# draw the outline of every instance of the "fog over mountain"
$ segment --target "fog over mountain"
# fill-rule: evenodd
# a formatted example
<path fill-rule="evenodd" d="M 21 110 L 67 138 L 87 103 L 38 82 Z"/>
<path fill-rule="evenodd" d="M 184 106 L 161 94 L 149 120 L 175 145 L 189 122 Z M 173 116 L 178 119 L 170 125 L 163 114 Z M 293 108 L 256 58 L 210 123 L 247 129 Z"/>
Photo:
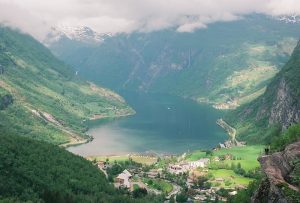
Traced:
<path fill-rule="evenodd" d="M 166 0 L 162 1 L 156 0 L 88 0 L 57 0 L 45 1 L 41 4 L 39 0 L 0 0 L 0 23 L 18 28 L 34 36 L 39 40 L 43 40 L 52 27 L 64 25 L 65 26 L 87 26 L 96 31 L 102 33 L 118 33 L 123 32 L 128 33 L 136 31 L 144 32 L 155 31 L 168 28 L 174 28 L 179 32 L 191 32 L 197 29 L 205 28 L 212 23 L 222 21 L 231 21 L 239 19 L 246 15 L 256 13 L 265 14 L 271 16 L 300 15 L 300 5 L 297 0 L 198 0 Z"/>

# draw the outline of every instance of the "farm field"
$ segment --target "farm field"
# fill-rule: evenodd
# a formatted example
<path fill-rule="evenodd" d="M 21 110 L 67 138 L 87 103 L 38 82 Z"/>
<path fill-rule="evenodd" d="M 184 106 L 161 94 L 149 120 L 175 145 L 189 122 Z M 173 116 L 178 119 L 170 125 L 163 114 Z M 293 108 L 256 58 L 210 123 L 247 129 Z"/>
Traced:
<path fill-rule="evenodd" d="M 130 157 L 133 161 L 146 165 L 151 165 L 157 162 L 157 157 L 146 156 L 140 155 L 112 155 L 110 156 L 95 156 L 87 157 L 87 159 L 91 160 L 102 161 L 106 161 L 107 159 L 111 162 L 113 162 L 118 161 L 116 162 L 128 161 Z"/>
<path fill-rule="evenodd" d="M 173 189 L 173 188 L 172 184 L 166 181 L 159 179 L 155 179 L 143 178 L 142 181 L 150 187 L 150 188 L 158 190 L 163 192 L 164 193 L 168 193 L 172 191 Z"/>
<path fill-rule="evenodd" d="M 219 169 L 217 170 L 210 170 L 210 172 L 213 176 L 215 178 L 213 178 L 209 181 L 211 182 L 213 186 L 220 186 L 226 188 L 231 188 L 239 185 L 246 186 L 252 181 L 253 181 L 253 179 L 244 177 L 236 174 L 234 171 L 225 169 Z M 219 179 L 221 180 L 217 181 L 215 181 Z"/>
<path fill-rule="evenodd" d="M 220 161 L 222 164 L 222 162 L 229 165 L 230 167 L 231 163 L 237 164 L 240 163 L 243 169 L 246 171 L 252 170 L 258 167 L 259 167 L 259 163 L 257 160 L 258 156 L 262 154 L 264 147 L 263 145 L 250 145 L 252 146 L 239 147 L 235 147 L 227 149 L 223 149 L 213 152 L 213 156 L 220 156 L 229 154 L 236 158 L 236 160 L 228 160 Z"/>

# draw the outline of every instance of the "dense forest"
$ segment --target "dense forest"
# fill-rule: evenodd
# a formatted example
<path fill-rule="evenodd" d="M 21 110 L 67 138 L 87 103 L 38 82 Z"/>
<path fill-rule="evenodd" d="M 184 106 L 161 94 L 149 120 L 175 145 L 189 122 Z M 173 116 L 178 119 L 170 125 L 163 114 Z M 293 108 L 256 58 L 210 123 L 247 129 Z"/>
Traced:
<path fill-rule="evenodd" d="M 54 145 L 17 136 L 8 136 L 1 133 L 0 138 L 0 201 L 15 202 L 24 202 L 28 201 L 37 202 L 125 202 L 161 202 L 161 198 L 148 195 L 145 197 L 133 198 L 130 194 L 125 191 L 117 190 L 111 185 L 100 170 L 90 162 L 81 157 L 74 155 L 69 152 Z"/>

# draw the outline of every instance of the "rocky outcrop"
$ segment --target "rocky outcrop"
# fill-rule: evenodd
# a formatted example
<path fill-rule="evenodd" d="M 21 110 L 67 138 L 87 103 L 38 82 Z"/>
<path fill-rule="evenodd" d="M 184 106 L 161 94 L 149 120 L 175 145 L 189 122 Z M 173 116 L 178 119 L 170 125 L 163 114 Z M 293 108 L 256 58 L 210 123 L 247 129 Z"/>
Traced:
<path fill-rule="evenodd" d="M 289 200 L 284 194 L 281 188 L 282 184 L 286 186 L 290 189 L 296 192 L 299 192 L 299 188 L 287 181 L 290 179 L 289 175 L 293 172 L 294 168 L 292 164 L 294 160 L 300 159 L 300 142 L 296 142 L 287 146 L 283 152 L 278 152 L 273 154 L 260 157 L 259 160 L 262 170 L 265 175 L 265 178 L 260 185 L 256 192 L 252 198 L 252 202 L 256 203 L 265 202 L 275 202 L 282 203 L 289 202 Z"/>
<path fill-rule="evenodd" d="M 13 103 L 13 97 L 10 95 L 5 95 L 1 97 L 0 98 L 0 110 L 2 110 L 6 109 L 9 105 Z"/>
<path fill-rule="evenodd" d="M 289 88 L 284 78 L 282 78 L 279 83 L 275 98 L 274 99 L 271 109 L 271 111 L 269 119 L 269 124 L 275 124 L 280 123 L 284 129 L 288 128 L 291 124 L 296 123 L 300 123 L 300 102 L 297 97 L 293 97 Z"/>

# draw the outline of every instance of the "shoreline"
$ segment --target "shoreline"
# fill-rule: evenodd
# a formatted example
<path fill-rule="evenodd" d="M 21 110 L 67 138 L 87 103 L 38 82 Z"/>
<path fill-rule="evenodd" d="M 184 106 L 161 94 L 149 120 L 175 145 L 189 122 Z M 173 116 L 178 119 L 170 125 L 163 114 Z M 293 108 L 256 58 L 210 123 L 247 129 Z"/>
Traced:
<path fill-rule="evenodd" d="M 93 136 L 86 133 L 87 131 L 85 133 L 85 136 L 87 136 L 87 138 L 83 137 L 78 134 L 77 133 L 75 137 L 74 138 L 71 134 L 71 139 L 70 141 L 59 145 L 59 146 L 64 148 L 66 149 L 70 147 L 75 147 L 81 145 L 86 144 L 93 141 L 94 139 L 94 137 Z M 111 116 L 103 116 L 99 115 L 98 118 L 96 113 L 94 116 L 94 118 L 88 118 L 88 121 L 92 121 L 105 119 L 110 118 L 119 118 L 131 116 L 136 114 L 136 113 L 133 109 L 132 112 L 128 112 L 123 114 Z M 77 140 L 74 140 L 75 139 Z"/>
<path fill-rule="evenodd" d="M 237 101 L 225 102 L 216 102 L 203 98 L 193 98 L 191 99 L 200 104 L 206 104 L 217 110 L 223 111 L 230 110 L 235 110 L 239 105 Z"/>
<path fill-rule="evenodd" d="M 138 163 L 144 164 L 147 165 L 151 165 L 156 163 L 162 158 L 164 159 L 169 157 L 171 156 L 164 156 L 162 157 L 155 154 L 151 154 L 133 153 L 123 153 L 125 154 L 115 155 L 95 155 L 82 157 L 90 161 L 94 161 L 94 160 L 99 162 L 109 160 L 110 162 L 119 161 L 127 161 L 131 159 L 132 160 Z"/>
<path fill-rule="evenodd" d="M 111 118 L 120 118 L 125 117 L 132 116 L 136 114 L 136 111 L 132 110 L 132 112 L 129 112 L 113 116 L 105 115 L 95 114 L 88 118 L 88 121 L 92 121 L 104 119 Z"/>
<path fill-rule="evenodd" d="M 216 124 L 220 126 L 223 130 L 224 129 L 230 138 L 232 140 L 236 140 L 236 129 L 231 126 L 227 123 L 221 118 L 219 119 L 217 119 Z"/>
<path fill-rule="evenodd" d="M 151 153 L 151 156 L 161 157 L 180 156 L 189 152 L 194 151 L 195 150 L 187 149 L 186 151 L 182 152 L 175 153 L 165 152 L 150 152 L 146 151 L 142 152 L 115 152 L 103 153 L 87 155 L 84 155 L 76 154 L 85 158 L 92 157 L 115 157 L 135 155 L 138 156 L 149 156 Z M 132 110 L 131 112 L 128 112 L 121 114 L 113 116 L 103 115 L 98 115 L 96 114 L 91 117 L 87 120 L 83 120 L 86 121 L 93 121 L 107 119 L 109 118 L 116 119 L 129 116 L 132 116 L 136 114 L 136 111 Z M 74 147 L 89 143 L 93 141 L 94 139 L 95 138 L 91 135 L 87 134 L 84 134 L 89 137 L 85 138 L 81 138 L 84 140 L 80 140 L 73 142 L 69 142 L 59 145 L 66 149 L 70 147 Z M 216 147 L 210 147 L 212 148 L 204 149 L 199 149 L 201 150 L 212 150 Z M 225 130 L 227 130 L 218 124 L 218 120 L 222 120 L 223 119 L 218 119 L 215 124 L 217 124 Z M 218 146 L 218 143 L 216 143 L 215 146 Z M 229 135 L 227 131 L 226 131 L 228 135 Z"/>

